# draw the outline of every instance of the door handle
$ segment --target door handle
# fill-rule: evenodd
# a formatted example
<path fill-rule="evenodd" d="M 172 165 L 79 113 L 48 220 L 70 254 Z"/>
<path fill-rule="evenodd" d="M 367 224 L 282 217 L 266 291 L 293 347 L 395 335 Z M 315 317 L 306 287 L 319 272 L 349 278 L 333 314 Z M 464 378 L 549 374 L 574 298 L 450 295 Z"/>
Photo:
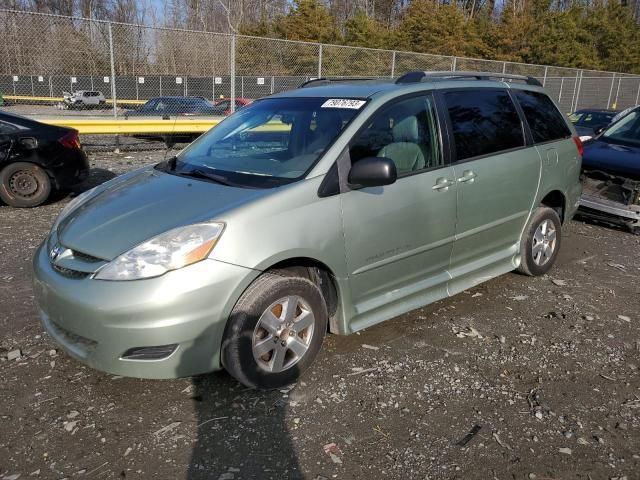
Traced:
<path fill-rule="evenodd" d="M 444 191 L 448 190 L 449 187 L 455 185 L 455 182 L 443 177 L 436 179 L 436 183 L 432 188 L 433 190 L 438 191 Z"/>
<path fill-rule="evenodd" d="M 477 175 L 472 171 L 471 170 L 467 170 L 465 171 L 464 171 L 462 176 L 457 179 L 459 183 L 473 182 Z"/>

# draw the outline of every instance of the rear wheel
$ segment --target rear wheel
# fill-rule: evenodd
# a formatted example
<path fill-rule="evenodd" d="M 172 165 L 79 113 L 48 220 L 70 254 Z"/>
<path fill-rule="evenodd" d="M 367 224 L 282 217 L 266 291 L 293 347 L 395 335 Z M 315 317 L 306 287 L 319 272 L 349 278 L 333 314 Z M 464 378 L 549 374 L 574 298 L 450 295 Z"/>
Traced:
<path fill-rule="evenodd" d="M 531 219 L 524 232 L 521 242 L 521 262 L 518 269 L 520 272 L 530 276 L 537 276 L 542 275 L 548 272 L 554 264 L 561 245 L 561 221 L 556 211 L 548 207 L 539 207 L 533 214 Z"/>
<path fill-rule="evenodd" d="M 51 190 L 51 180 L 45 171 L 40 167 L 34 164 L 25 162 L 18 162 L 7 165 L 0 173 L 0 198 L 7 204 L 14 207 L 34 207 L 39 205 L 46 201 L 50 194 Z"/>
<path fill-rule="evenodd" d="M 234 308 L 226 328 L 222 348 L 222 362 L 229 373 L 244 385 L 254 388 L 267 389 L 278 388 L 295 382 L 300 375 L 313 361 L 321 347 L 327 327 L 328 317 L 326 303 L 318 286 L 305 278 L 266 273 L 256 280 L 241 297 Z"/>

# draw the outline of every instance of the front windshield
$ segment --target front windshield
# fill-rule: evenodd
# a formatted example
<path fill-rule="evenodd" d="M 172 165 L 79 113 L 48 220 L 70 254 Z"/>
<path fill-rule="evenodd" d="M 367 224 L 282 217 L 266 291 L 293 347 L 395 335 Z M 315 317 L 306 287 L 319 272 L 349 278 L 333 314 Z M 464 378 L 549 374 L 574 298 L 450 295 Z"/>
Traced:
<path fill-rule="evenodd" d="M 365 101 L 349 99 L 305 98 L 268 98 L 255 102 L 232 115 L 197 140 L 178 155 L 174 169 L 179 174 L 210 172 L 219 178 L 223 177 L 234 184 L 259 187 L 277 186 L 302 178 L 338 136 L 344 128 L 364 106 Z"/>
<path fill-rule="evenodd" d="M 600 138 L 608 142 L 637 147 L 640 146 L 640 108 L 629 113 L 612 125 L 604 132 Z"/>

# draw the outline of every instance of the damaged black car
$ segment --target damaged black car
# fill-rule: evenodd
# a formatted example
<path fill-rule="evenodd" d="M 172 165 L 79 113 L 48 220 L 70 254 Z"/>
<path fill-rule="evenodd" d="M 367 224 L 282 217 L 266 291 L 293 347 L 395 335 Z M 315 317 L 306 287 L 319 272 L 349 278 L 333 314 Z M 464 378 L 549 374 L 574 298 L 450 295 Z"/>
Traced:
<path fill-rule="evenodd" d="M 635 234 L 640 234 L 640 106 L 630 110 L 592 140 L 585 143 L 583 159 L 583 193 L 580 203 L 580 214 L 607 223 L 625 227 Z"/>

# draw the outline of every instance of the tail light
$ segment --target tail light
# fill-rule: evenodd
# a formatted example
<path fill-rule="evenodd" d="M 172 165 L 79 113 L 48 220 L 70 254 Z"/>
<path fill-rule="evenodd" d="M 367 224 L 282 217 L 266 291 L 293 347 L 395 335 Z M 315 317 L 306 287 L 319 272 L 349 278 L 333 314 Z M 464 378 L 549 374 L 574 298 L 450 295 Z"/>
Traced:
<path fill-rule="evenodd" d="M 582 141 L 578 136 L 574 136 L 573 138 L 574 142 L 576 145 L 578 152 L 580 156 L 583 156 L 584 152 L 584 146 Z"/>
<path fill-rule="evenodd" d="M 65 148 L 72 149 L 80 149 L 81 147 L 78 132 L 75 130 L 71 130 L 58 140 Z"/>

